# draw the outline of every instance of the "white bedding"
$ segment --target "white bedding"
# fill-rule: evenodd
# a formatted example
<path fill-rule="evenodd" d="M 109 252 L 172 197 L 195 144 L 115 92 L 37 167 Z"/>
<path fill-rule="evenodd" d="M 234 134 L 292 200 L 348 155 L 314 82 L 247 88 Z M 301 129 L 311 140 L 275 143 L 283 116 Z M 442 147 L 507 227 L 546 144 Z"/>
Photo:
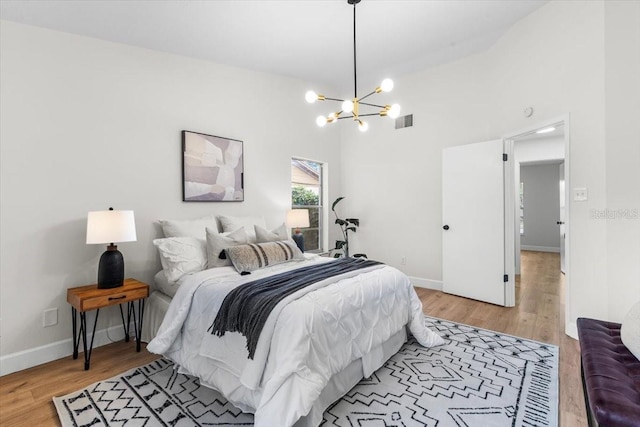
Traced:
<path fill-rule="evenodd" d="M 440 345 L 444 340 L 424 327 L 421 303 L 407 277 L 396 269 L 387 266 L 337 277 L 331 284 L 303 295 L 288 304 L 276 307 L 277 317 L 267 321 L 253 361 L 248 360 L 245 339 L 238 333 L 227 333 L 221 338 L 207 332 L 228 292 L 239 285 L 272 274 L 314 263 L 331 262 L 329 258 L 309 257 L 304 261 L 289 263 L 254 272 L 248 276 L 241 276 L 230 267 L 217 268 L 193 274 L 183 280 L 173 300 L 157 335 L 146 349 L 172 359 L 182 371 L 199 377 L 202 383 L 218 390 L 231 402 L 244 411 L 255 413 L 255 426 L 291 426 L 301 417 L 306 416 L 333 376 L 341 372 L 357 360 L 362 360 L 362 376 L 369 376 L 380 364 L 373 362 L 385 343 L 407 325 L 418 341 L 425 346 Z"/>

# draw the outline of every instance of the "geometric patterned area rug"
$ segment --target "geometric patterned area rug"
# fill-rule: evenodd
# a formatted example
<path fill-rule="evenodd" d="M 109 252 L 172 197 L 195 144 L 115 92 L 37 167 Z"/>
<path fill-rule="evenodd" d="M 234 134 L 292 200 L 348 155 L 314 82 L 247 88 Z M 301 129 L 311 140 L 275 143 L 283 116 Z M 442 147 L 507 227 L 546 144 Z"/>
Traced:
<path fill-rule="evenodd" d="M 369 378 L 364 379 L 343 397 L 326 410 L 322 426 L 463 426 L 467 427 L 558 426 L 558 350 L 555 346 L 443 320 L 427 317 L 425 323 L 446 339 L 447 344 L 433 348 L 423 348 L 411 337 L 396 354 Z M 63 427 L 98 426 L 253 426 L 253 415 L 243 413 L 225 400 L 218 392 L 200 385 L 196 378 L 176 373 L 171 362 L 165 359 L 159 360 L 54 400 Z"/>

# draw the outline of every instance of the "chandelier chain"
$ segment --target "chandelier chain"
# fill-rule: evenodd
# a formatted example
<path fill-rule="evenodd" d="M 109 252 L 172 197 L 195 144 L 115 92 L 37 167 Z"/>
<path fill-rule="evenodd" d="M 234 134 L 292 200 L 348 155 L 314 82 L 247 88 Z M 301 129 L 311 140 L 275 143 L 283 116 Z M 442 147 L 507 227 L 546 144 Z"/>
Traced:
<path fill-rule="evenodd" d="M 354 72 L 354 99 L 357 99 L 358 95 L 357 94 L 357 67 L 356 44 L 356 2 L 353 2 L 353 50 Z"/>

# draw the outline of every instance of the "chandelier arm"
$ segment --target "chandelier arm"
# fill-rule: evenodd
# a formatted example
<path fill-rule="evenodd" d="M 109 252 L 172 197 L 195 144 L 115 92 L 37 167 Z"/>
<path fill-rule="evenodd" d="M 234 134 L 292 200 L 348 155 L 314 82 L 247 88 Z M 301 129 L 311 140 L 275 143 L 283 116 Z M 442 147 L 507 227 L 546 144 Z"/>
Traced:
<path fill-rule="evenodd" d="M 361 101 L 374 94 L 378 92 L 376 91 L 375 90 L 370 93 L 366 95 L 359 99 L 359 101 Z"/>
<path fill-rule="evenodd" d="M 357 117 L 377 116 L 381 115 L 378 113 L 368 113 L 366 114 L 361 114 Z"/>
<path fill-rule="evenodd" d="M 359 102 L 360 105 L 364 105 L 373 107 L 385 109 L 387 107 L 380 105 L 368 103 Z"/>
<path fill-rule="evenodd" d="M 342 116 L 337 118 L 338 120 L 345 119 L 352 119 L 355 117 L 352 115 L 350 116 Z"/>
<path fill-rule="evenodd" d="M 342 99 L 328 97 L 326 97 L 323 99 L 333 101 L 343 102 L 346 100 Z"/>

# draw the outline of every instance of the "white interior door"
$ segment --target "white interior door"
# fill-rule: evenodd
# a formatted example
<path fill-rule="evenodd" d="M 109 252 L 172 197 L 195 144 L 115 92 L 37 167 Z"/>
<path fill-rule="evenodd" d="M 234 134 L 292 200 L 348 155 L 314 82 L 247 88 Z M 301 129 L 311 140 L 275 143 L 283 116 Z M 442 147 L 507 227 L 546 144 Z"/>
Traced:
<path fill-rule="evenodd" d="M 491 141 L 447 148 L 443 152 L 443 291 L 448 293 L 505 306 L 505 225 L 503 140 Z"/>
<path fill-rule="evenodd" d="M 560 247 L 560 268 L 562 273 L 565 273 L 565 238 L 566 236 L 565 215 L 565 167 L 564 163 L 559 164 L 559 175 L 560 179 L 559 186 L 560 208 L 559 217 Z"/>

